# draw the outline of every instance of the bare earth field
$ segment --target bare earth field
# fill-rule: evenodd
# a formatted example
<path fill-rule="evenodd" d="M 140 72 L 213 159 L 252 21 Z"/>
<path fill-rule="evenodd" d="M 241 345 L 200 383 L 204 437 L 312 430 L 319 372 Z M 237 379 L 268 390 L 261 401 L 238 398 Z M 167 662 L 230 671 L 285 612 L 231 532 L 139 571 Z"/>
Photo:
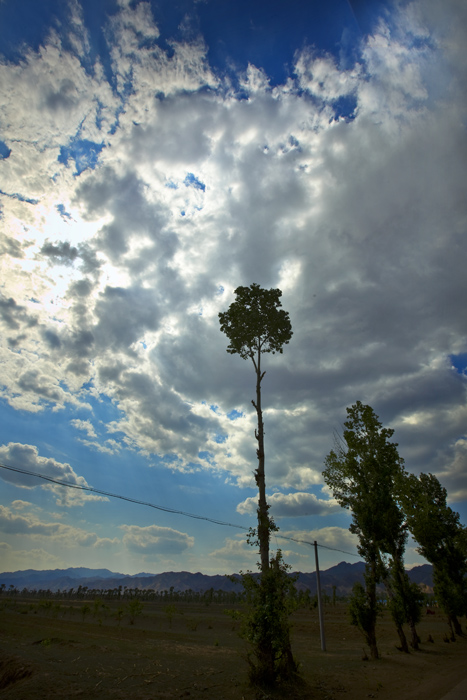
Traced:
<path fill-rule="evenodd" d="M 238 636 L 238 623 L 225 614 L 223 605 L 176 604 L 169 608 L 162 603 L 145 603 L 142 613 L 130 625 L 128 614 L 116 620 L 117 604 L 92 616 L 92 607 L 83 618 L 81 601 L 61 601 L 49 609 L 39 606 L 37 601 L 1 602 L 0 610 L 0 698 L 26 700 L 64 698 L 146 700 L 169 698 L 187 698 L 213 700 L 250 700 L 270 697 L 248 687 L 244 643 Z M 368 697 L 389 700 L 438 700 L 467 676 L 467 637 L 447 644 L 443 638 L 448 629 L 445 617 L 437 610 L 435 615 L 426 615 L 420 624 L 421 651 L 403 654 L 396 649 L 397 635 L 387 614 L 379 622 L 379 644 L 382 658 L 376 662 L 362 660 L 365 645 L 358 631 L 349 625 L 346 606 L 338 604 L 325 609 L 327 652 L 321 652 L 317 610 L 299 610 L 293 617 L 293 652 L 301 666 L 302 684 L 295 689 L 281 689 L 274 697 L 323 700 L 362 700 Z M 427 642 L 430 634 L 434 641 Z"/>

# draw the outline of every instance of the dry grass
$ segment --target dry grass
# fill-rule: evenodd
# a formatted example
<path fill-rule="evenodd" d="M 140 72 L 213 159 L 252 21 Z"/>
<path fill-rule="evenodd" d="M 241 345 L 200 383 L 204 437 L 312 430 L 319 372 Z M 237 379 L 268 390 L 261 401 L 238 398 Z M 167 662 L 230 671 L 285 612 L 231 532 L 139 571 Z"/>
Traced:
<path fill-rule="evenodd" d="M 6 655 L 0 658 L 0 691 L 15 683 L 33 675 L 33 667 L 21 658 L 16 656 Z"/>
<path fill-rule="evenodd" d="M 88 613 L 83 622 L 79 603 L 49 610 L 18 601 L 15 609 L 7 607 L 0 613 L 1 635 L 0 672 L 1 698 L 19 700 L 64 698 L 152 700 L 166 698 L 202 698 L 208 700 L 251 700 L 272 697 L 247 686 L 247 668 L 244 643 L 238 636 L 235 622 L 224 613 L 223 606 L 175 604 L 176 612 L 169 618 L 162 604 L 145 604 L 142 615 L 130 626 L 128 614 L 118 623 L 116 607 L 98 618 Z M 301 666 L 301 681 L 294 687 L 280 689 L 274 697 L 292 700 L 361 700 L 368 697 L 383 700 L 438 700 L 467 675 L 466 666 L 467 639 L 445 644 L 443 637 L 447 629 L 446 620 L 439 612 L 422 620 L 419 630 L 422 641 L 421 650 L 407 655 L 397 651 L 398 637 L 388 616 L 384 616 L 379 626 L 379 644 L 382 658 L 377 662 L 364 661 L 364 643 L 357 630 L 349 625 L 345 605 L 325 608 L 327 652 L 321 652 L 317 611 L 301 610 L 295 614 L 292 640 L 294 653 Z"/>

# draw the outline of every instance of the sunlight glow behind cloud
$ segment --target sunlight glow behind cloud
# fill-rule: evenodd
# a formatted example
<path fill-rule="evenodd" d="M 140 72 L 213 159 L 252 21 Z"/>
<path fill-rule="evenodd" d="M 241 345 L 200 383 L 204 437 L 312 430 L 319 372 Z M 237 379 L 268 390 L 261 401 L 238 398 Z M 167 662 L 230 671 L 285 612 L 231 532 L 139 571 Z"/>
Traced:
<path fill-rule="evenodd" d="M 283 289 L 282 305 L 290 314 L 294 336 L 282 355 L 265 358 L 264 400 L 267 454 L 267 481 L 273 510 L 283 519 L 310 514 L 321 519 L 346 518 L 312 491 L 322 485 L 322 462 L 345 418 L 345 407 L 359 399 L 373 406 L 385 425 L 393 427 L 408 469 L 438 473 L 455 501 L 466 507 L 465 372 L 451 363 L 466 354 L 465 179 L 467 115 L 464 6 L 458 0 L 398 2 L 349 48 L 342 40 L 336 52 L 301 43 L 281 80 L 253 60 L 221 68 L 193 15 L 197 33 L 164 37 L 164 16 L 154 2 L 121 3 L 93 36 L 80 1 L 67 4 L 68 25 L 49 29 L 36 47 L 24 45 L 20 59 L 1 59 L 0 204 L 1 225 L 0 348 L 4 460 L 19 452 L 35 464 L 95 484 L 95 477 L 118 479 L 128 489 L 133 459 L 146 460 L 136 468 L 179 498 L 178 479 L 200 473 L 206 480 L 222 477 L 224 486 L 209 508 L 226 500 L 233 517 L 255 517 L 254 371 L 251 364 L 229 354 L 216 317 L 233 301 L 235 287 L 253 283 Z M 157 533 L 129 523 L 123 543 L 142 553 L 156 548 Z M 173 546 L 187 563 L 200 541 L 174 529 Z M 210 551 L 243 556 L 243 545 L 218 536 Z M 117 465 L 101 472 L 97 465 L 107 456 Z"/>

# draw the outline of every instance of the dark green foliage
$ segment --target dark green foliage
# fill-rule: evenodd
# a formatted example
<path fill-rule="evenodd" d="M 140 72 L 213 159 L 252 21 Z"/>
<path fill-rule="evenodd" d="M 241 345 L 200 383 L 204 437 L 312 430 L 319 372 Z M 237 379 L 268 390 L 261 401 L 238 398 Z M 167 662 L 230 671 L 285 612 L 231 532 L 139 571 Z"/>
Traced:
<path fill-rule="evenodd" d="M 360 582 L 354 583 L 352 594 L 349 605 L 349 612 L 351 624 L 355 625 L 362 633 L 370 650 L 372 658 L 379 658 L 377 647 L 376 636 L 376 622 L 378 617 L 382 611 L 382 606 L 376 599 L 372 597 L 372 585 L 364 587 Z"/>
<path fill-rule="evenodd" d="M 250 669 L 250 682 L 261 687 L 271 687 L 281 682 L 290 680 L 297 674 L 297 666 L 292 655 L 290 640 L 290 615 L 296 606 L 294 579 L 287 574 L 289 567 L 283 562 L 281 551 L 279 550 L 271 560 L 269 569 L 258 576 L 248 573 L 242 574 L 242 580 L 249 608 L 247 613 L 243 616 L 241 634 L 248 642 L 251 648 L 248 657 Z"/>
<path fill-rule="evenodd" d="M 232 303 L 227 311 L 219 314 L 219 318 L 222 332 L 226 334 L 230 341 L 227 351 L 232 354 L 238 354 L 244 359 L 250 358 L 255 359 L 256 353 L 283 353 L 282 346 L 290 341 L 292 334 L 291 325 L 288 312 L 281 309 L 280 297 L 283 295 L 280 289 L 264 290 L 257 284 L 253 283 L 250 287 L 239 287 L 235 290 L 236 301 Z"/>
<path fill-rule="evenodd" d="M 395 485 L 404 473 L 403 462 L 398 453 L 397 444 L 390 441 L 394 431 L 383 427 L 372 408 L 358 401 L 347 410 L 348 418 L 344 425 L 343 438 L 326 457 L 323 475 L 335 498 L 342 506 L 352 511 L 352 523 L 349 529 L 359 537 L 358 551 L 366 563 L 364 598 L 359 588 L 354 595 L 353 620 L 365 632 L 372 658 L 378 658 L 375 628 L 378 611 L 375 586 L 382 581 L 386 586 L 390 602 L 390 607 L 403 651 L 409 651 L 402 625 L 408 621 L 412 629 L 413 643 L 418 639 L 415 628 L 417 615 L 416 602 L 419 598 L 412 589 L 403 565 L 403 557 L 407 535 L 403 513 L 396 498 Z"/>
<path fill-rule="evenodd" d="M 141 615 L 144 606 L 142 602 L 137 598 L 136 598 L 128 602 L 128 610 L 130 618 L 130 624 L 133 625 L 137 616 Z"/>
<path fill-rule="evenodd" d="M 399 496 L 403 506 L 409 529 L 419 546 L 418 550 L 433 566 L 434 592 L 456 634 L 462 634 L 459 617 L 467 614 L 467 529 L 460 524 L 460 516 L 447 505 L 447 492 L 434 475 L 421 473 L 419 477 L 407 474 L 398 482 Z"/>

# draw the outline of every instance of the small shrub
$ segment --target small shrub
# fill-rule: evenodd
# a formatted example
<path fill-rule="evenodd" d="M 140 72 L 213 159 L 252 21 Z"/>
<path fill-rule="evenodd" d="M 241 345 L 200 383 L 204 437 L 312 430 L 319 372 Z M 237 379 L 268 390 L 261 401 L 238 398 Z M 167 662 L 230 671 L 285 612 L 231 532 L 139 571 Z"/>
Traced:
<path fill-rule="evenodd" d="M 93 605 L 92 614 L 94 618 L 98 616 L 101 608 L 103 605 L 102 601 L 100 599 L 96 599 L 93 601 Z"/>
<path fill-rule="evenodd" d="M 143 603 L 138 599 L 136 598 L 131 600 L 128 604 L 128 610 L 130 617 L 130 624 L 133 625 L 136 617 L 142 614 L 143 608 Z"/>
<path fill-rule="evenodd" d="M 199 624 L 199 621 L 193 620 L 188 618 L 185 621 L 187 628 L 191 631 L 197 631 L 197 628 Z"/>
<path fill-rule="evenodd" d="M 172 622 L 173 616 L 176 612 L 176 608 L 173 604 L 169 604 L 164 607 L 164 611 L 169 621 L 169 627 L 172 628 Z"/>
<path fill-rule="evenodd" d="M 116 613 L 116 620 L 118 624 L 119 627 L 125 611 L 125 609 L 123 605 L 120 605 L 117 610 Z"/>
<path fill-rule="evenodd" d="M 51 611 L 53 606 L 53 602 L 50 600 L 43 600 L 39 602 L 39 608 L 44 611 L 47 614 Z"/>

